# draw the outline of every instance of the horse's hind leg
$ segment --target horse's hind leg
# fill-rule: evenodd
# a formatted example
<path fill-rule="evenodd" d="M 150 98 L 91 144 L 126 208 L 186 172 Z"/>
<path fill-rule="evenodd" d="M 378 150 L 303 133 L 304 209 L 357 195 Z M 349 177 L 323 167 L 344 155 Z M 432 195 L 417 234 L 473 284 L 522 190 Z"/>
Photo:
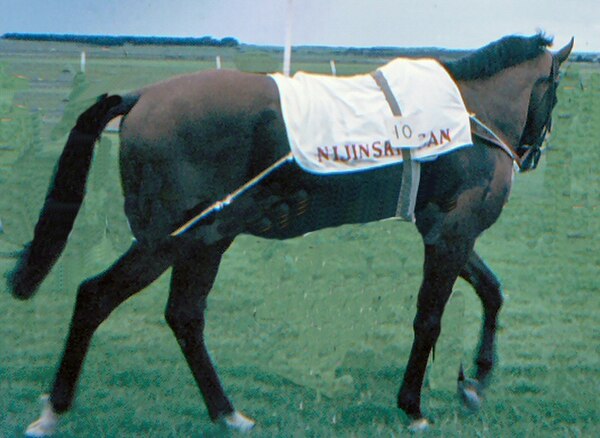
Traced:
<path fill-rule="evenodd" d="M 161 275 L 171 265 L 170 249 L 158 247 L 149 250 L 135 242 L 126 253 L 111 267 L 97 276 L 84 281 L 79 287 L 74 311 L 65 348 L 49 399 L 39 420 L 31 424 L 26 432 L 27 436 L 50 436 L 53 432 L 59 415 L 67 411 L 72 404 L 78 378 L 94 332 L 118 305 L 147 286 Z"/>
<path fill-rule="evenodd" d="M 231 428 L 243 431 L 251 429 L 254 425 L 253 421 L 234 410 L 233 405 L 226 396 L 211 360 L 205 344 L 204 335 L 206 300 L 215 280 L 222 255 L 231 242 L 220 242 L 211 246 L 191 246 L 174 261 L 171 284 L 171 290 L 165 314 L 166 320 L 172 329 L 203 396 L 210 418 L 214 421 L 222 421 Z"/>
<path fill-rule="evenodd" d="M 484 316 L 478 352 L 475 362 L 476 366 L 475 381 L 464 380 L 464 375 L 459 375 L 459 393 L 467 405 L 475 410 L 480 404 L 481 390 L 487 384 L 493 368 L 495 359 L 495 339 L 497 320 L 497 316 L 502 305 L 503 299 L 500 283 L 495 275 L 475 251 L 472 251 L 466 264 L 459 275 L 473 286 L 482 303 Z"/>

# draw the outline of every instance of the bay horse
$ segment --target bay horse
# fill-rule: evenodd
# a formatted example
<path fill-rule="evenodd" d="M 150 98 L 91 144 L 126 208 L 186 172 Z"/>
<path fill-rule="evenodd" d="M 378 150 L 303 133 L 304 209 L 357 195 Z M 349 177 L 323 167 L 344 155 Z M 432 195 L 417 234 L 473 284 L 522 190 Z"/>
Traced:
<path fill-rule="evenodd" d="M 124 95 L 105 95 L 78 117 L 59 159 L 31 242 L 23 248 L 15 268 L 8 274 L 9 287 L 15 297 L 26 300 L 32 296 L 63 250 L 85 194 L 85 185 L 96 142 L 108 121 L 123 114 L 120 135 L 120 168 L 126 215 L 135 238 L 130 248 L 107 270 L 83 282 L 79 287 L 65 348 L 41 417 L 27 429 L 28 436 L 47 436 L 53 434 L 60 416 L 70 410 L 83 363 L 94 332 L 116 307 L 157 279 L 167 268 L 172 267 L 171 285 L 165 315 L 199 387 L 211 419 L 243 432 L 252 428 L 254 421 L 235 409 L 223 389 L 206 348 L 204 337 L 206 299 L 215 279 L 222 256 L 237 234 L 244 233 L 271 239 L 287 239 L 328 227 L 375 221 L 394 216 L 403 170 L 402 166 L 387 166 L 371 171 L 324 177 L 306 172 L 291 162 L 277 168 L 237 199 L 186 232 L 174 237 L 171 232 L 218 200 L 224 198 L 289 152 L 277 87 L 270 76 L 221 70 L 179 76 Z M 457 84 L 467 108 L 487 129 L 473 129 L 473 145 L 423 163 L 415 210 L 415 223 L 424 243 L 423 277 L 413 325 L 414 340 L 396 403 L 411 421 L 411 428 L 417 430 L 429 427 L 421 409 L 421 393 L 427 362 L 441 330 L 441 318 L 456 279 L 460 276 L 473 286 L 483 305 L 483 325 L 475 365 L 475 375 L 470 379 L 459 373 L 459 394 L 468 406 L 478 406 L 494 365 L 496 319 L 503 300 L 499 281 L 473 248 L 479 235 L 496 221 L 509 197 L 515 162 L 525 170 L 536 166 L 543 139 L 550 126 L 559 78 L 558 69 L 572 51 L 573 41 L 555 53 L 548 50 L 552 40 L 541 33 L 531 36 L 506 36 L 460 59 L 442 63 Z"/>

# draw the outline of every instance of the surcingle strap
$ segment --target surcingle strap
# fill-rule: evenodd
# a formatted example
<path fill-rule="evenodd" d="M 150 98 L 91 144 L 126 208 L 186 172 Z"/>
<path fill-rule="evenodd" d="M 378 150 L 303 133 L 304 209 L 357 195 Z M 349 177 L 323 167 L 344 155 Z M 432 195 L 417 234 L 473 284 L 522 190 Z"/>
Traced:
<path fill-rule="evenodd" d="M 412 158 L 412 150 L 408 148 L 402 148 L 403 168 L 402 180 L 400 189 L 395 216 L 407 221 L 414 222 L 414 212 L 420 179 L 420 163 Z M 379 70 L 370 73 L 383 93 L 390 108 L 394 116 L 402 116 L 401 109 L 383 73 Z"/>

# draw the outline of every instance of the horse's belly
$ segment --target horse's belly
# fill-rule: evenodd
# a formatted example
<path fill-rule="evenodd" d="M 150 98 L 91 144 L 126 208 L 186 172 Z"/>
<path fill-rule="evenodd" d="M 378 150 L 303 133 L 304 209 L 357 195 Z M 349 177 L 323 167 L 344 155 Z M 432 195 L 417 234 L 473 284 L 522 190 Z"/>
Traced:
<path fill-rule="evenodd" d="M 401 166 L 391 166 L 386 168 L 362 173 L 330 176 L 319 176 L 306 173 L 296 174 L 295 186 L 307 192 L 307 199 L 299 206 L 290 201 L 287 217 L 279 217 L 273 214 L 269 228 L 263 231 L 253 231 L 249 234 L 272 239 L 285 239 L 295 237 L 321 229 L 354 223 L 366 223 L 394 217 L 396 211 L 402 172 Z"/>

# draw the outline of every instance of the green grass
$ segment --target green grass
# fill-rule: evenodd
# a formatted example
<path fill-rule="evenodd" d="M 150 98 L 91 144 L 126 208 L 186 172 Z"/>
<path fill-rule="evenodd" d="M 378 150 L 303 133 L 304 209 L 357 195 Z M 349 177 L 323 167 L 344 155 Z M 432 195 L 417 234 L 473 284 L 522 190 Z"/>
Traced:
<path fill-rule="evenodd" d="M 240 236 L 226 254 L 208 306 L 207 340 L 225 386 L 236 407 L 259 421 L 253 436 L 405 436 L 406 419 L 394 405 L 412 339 L 412 321 L 423 256 L 419 237 L 411 224 L 384 222 L 359 226 L 346 226 L 283 242 L 268 241 Z M 498 367 L 481 413 L 463 412 L 455 396 L 455 379 L 460 361 L 470 365 L 480 326 L 480 304 L 468 284 L 458 281 L 444 317 L 442 333 L 423 393 L 424 408 L 436 423 L 427 436 L 510 437 L 591 437 L 600 435 L 597 395 L 600 391 L 600 298 L 598 285 L 599 191 L 597 164 L 600 158 L 596 131 L 600 123 L 600 67 L 572 63 L 561 84 L 553 137 L 537 171 L 516 176 L 512 197 L 498 223 L 481 238 L 478 249 L 502 280 L 507 300 L 500 318 Z M 96 334 L 82 377 L 75 406 L 60 426 L 60 437 L 104 436 L 135 437 L 234 436 L 209 422 L 200 394 L 163 318 L 169 279 L 167 275 L 117 309 Z M 78 283 L 108 266 L 129 244 L 118 179 L 116 137 L 106 134 L 96 152 L 86 200 L 64 255 L 33 300 L 22 303 L 0 293 L 0 436 L 18 436 L 39 413 L 38 396 L 49 389 L 63 344 Z M 27 86 L 3 85 L 12 95 L 12 103 L 4 104 L 2 116 L 20 111 L 18 120 L 0 124 L 1 144 L 17 144 L 20 152 L 0 167 L 0 217 L 7 232 L 0 237 L 0 252 L 11 250 L 30 239 L 52 168 L 64 142 L 64 134 L 52 137 L 64 111 L 66 127 L 75 116 L 72 80 L 59 81 L 66 64 L 77 63 L 62 53 L 35 61 L 23 56 L 0 56 L 4 74 L 29 76 Z M 127 89 L 199 67 L 196 60 L 107 59 L 89 60 L 83 97 Z M 368 69 L 371 63 L 338 65 L 338 69 Z M 0 257 L 0 275 L 12 268 L 12 261 Z M 35 101 L 35 114 L 15 105 Z M 49 90 L 40 85 L 54 80 Z"/>

